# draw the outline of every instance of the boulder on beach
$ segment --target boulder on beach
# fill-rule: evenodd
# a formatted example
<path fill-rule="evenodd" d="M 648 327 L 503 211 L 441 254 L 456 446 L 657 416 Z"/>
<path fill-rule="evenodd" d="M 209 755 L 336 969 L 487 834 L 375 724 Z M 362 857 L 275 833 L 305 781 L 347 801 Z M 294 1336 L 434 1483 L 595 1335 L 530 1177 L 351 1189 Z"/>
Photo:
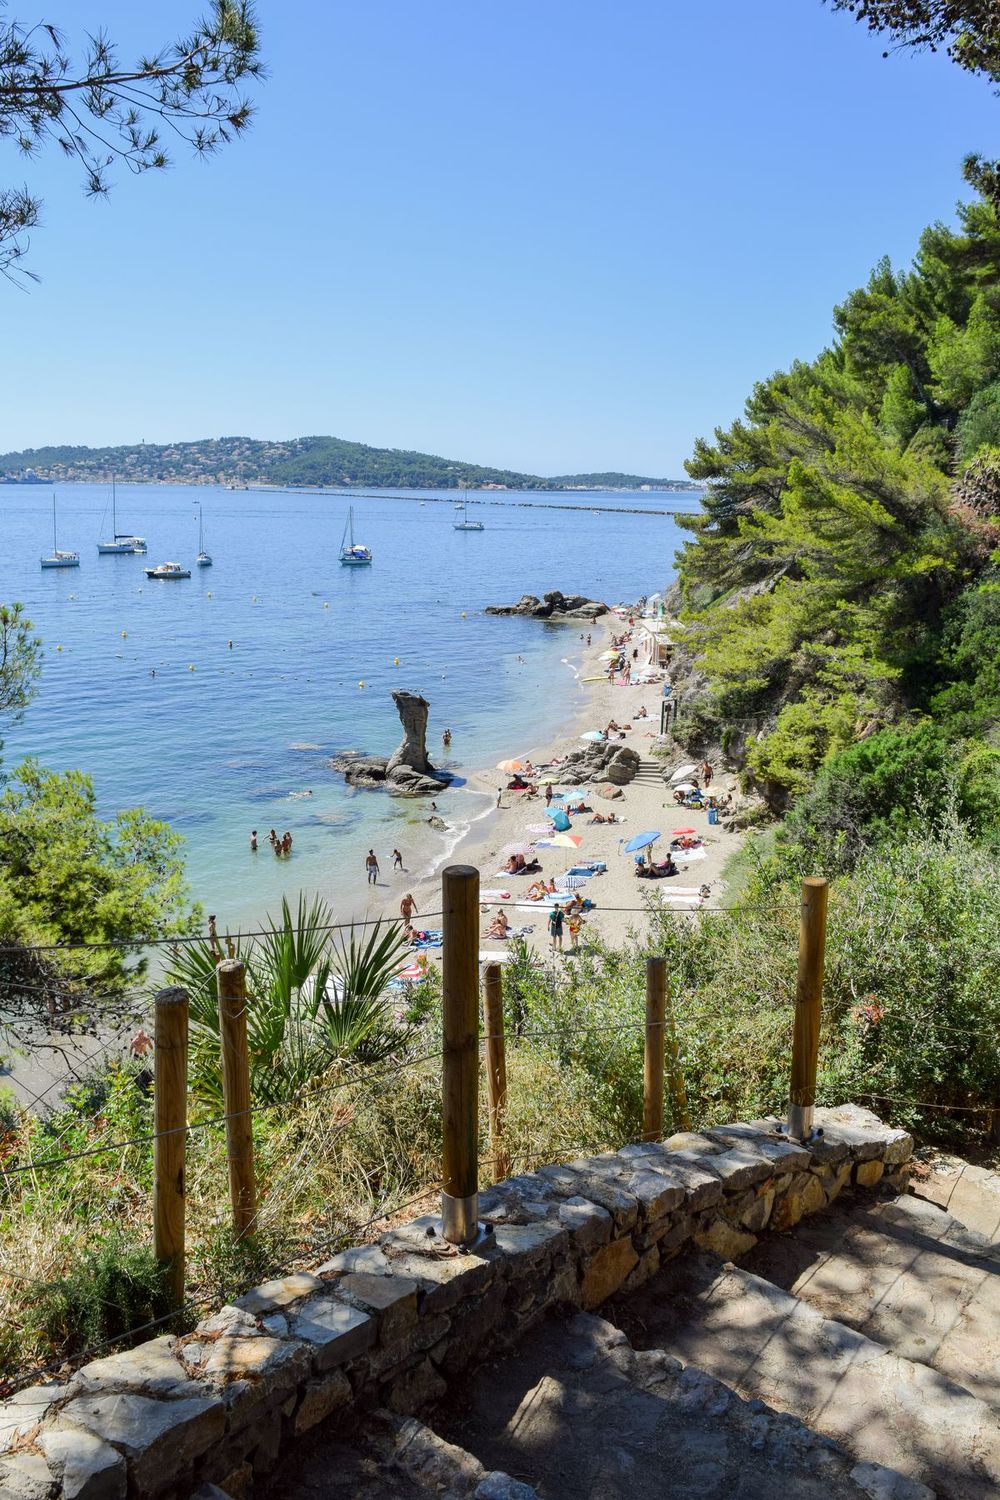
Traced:
<path fill-rule="evenodd" d="M 484 612 L 489 615 L 530 617 L 544 619 L 594 621 L 609 610 L 605 604 L 580 595 L 565 595 L 559 590 L 544 593 L 542 599 L 526 593 L 516 604 L 508 606 L 487 606 Z"/>
<path fill-rule="evenodd" d="M 559 769 L 560 780 L 570 785 L 598 782 L 609 783 L 616 787 L 626 785 L 633 780 L 639 769 L 640 757 L 636 751 L 619 742 L 594 742 L 570 752 Z"/>

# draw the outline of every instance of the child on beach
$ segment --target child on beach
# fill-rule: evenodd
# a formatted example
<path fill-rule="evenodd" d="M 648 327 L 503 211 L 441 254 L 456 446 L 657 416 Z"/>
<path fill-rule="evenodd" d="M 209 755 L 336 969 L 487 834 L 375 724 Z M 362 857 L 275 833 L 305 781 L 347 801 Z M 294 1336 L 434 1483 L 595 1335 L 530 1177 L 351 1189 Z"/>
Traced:
<path fill-rule="evenodd" d="M 393 865 L 393 869 L 403 869 L 403 861 L 401 853 L 398 849 L 394 849 L 392 853 Z"/>

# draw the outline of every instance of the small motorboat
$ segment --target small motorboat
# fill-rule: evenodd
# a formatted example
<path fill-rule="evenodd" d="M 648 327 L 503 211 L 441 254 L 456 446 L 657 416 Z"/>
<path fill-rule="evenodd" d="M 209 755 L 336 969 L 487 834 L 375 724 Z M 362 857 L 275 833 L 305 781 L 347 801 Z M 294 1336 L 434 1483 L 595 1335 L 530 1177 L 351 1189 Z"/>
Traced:
<path fill-rule="evenodd" d="M 71 568 L 80 566 L 80 560 L 78 552 L 58 549 L 56 530 L 56 503 L 55 494 L 53 494 L 53 549 L 52 553 L 39 559 L 42 569 L 59 568 Z"/>
<path fill-rule="evenodd" d="M 166 561 L 154 568 L 148 568 L 144 570 L 148 578 L 152 579 L 173 580 L 190 579 L 192 575 L 190 570 L 183 569 L 177 562 Z"/>

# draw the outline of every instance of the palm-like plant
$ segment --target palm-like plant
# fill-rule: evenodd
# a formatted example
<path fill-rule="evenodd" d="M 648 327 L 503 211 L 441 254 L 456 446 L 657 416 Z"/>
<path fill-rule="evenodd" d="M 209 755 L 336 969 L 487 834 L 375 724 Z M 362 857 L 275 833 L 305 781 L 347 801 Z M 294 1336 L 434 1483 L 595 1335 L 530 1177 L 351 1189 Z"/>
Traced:
<path fill-rule="evenodd" d="M 301 893 L 295 915 L 283 898 L 280 922 L 269 921 L 263 938 L 236 940 L 236 954 L 246 965 L 248 1051 L 253 1098 L 263 1103 L 287 1102 L 341 1060 L 374 1064 L 404 1048 L 412 1029 L 398 1025 L 386 1004 L 384 994 L 405 950 L 400 923 L 377 921 L 360 940 L 352 925 L 344 938 L 334 940 L 331 908 L 318 897 L 309 904 Z M 192 1038 L 190 1076 L 192 1089 L 205 1099 L 221 1099 L 220 1036 L 216 981 L 216 955 L 207 939 L 175 949 L 167 978 L 189 990 Z"/>

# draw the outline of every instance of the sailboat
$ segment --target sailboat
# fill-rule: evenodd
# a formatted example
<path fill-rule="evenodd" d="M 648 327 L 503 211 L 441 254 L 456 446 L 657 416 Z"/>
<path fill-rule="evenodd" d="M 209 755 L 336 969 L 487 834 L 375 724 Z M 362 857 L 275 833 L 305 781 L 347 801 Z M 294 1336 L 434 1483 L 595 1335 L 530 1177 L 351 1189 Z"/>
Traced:
<path fill-rule="evenodd" d="M 373 555 L 369 547 L 355 542 L 353 527 L 353 507 L 350 507 L 342 539 L 340 554 L 340 561 L 343 566 L 366 566 L 371 564 L 373 560 Z"/>
<path fill-rule="evenodd" d="M 102 555 L 137 555 L 145 554 L 147 550 L 145 539 L 132 534 L 117 534 L 116 501 L 116 489 L 114 476 L 112 478 L 112 516 L 113 522 L 111 539 L 98 542 L 98 552 Z"/>
<path fill-rule="evenodd" d="M 467 515 L 467 502 L 462 502 L 461 507 L 462 519 L 453 522 L 453 529 L 465 531 L 475 531 L 480 532 L 484 530 L 484 524 L 480 521 L 469 521 Z M 456 510 L 460 508 L 456 504 Z"/>
<path fill-rule="evenodd" d="M 204 550 L 203 537 L 203 512 L 201 503 L 198 501 L 199 519 L 199 551 L 196 560 L 197 567 L 206 567 L 212 565 L 212 557 Z"/>
<path fill-rule="evenodd" d="M 79 553 L 72 551 L 58 550 L 56 530 L 56 498 L 54 492 L 52 499 L 53 513 L 53 550 L 51 554 L 40 559 L 41 567 L 45 569 L 50 568 L 65 568 L 78 567 L 80 563 Z"/>

